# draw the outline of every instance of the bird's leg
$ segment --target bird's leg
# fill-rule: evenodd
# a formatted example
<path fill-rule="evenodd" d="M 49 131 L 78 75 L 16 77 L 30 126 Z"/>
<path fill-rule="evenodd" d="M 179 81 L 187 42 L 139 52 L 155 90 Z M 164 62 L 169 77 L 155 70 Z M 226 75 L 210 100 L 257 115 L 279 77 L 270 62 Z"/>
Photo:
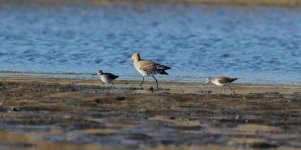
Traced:
<path fill-rule="evenodd" d="M 102 88 L 106 88 L 102 85 L 105 84 L 101 81 L 99 85 L 98 86 Z"/>
<path fill-rule="evenodd" d="M 112 81 L 112 87 L 114 90 L 114 83 Z"/>
<path fill-rule="evenodd" d="M 144 77 L 143 75 L 143 80 L 141 81 L 140 86 L 142 86 L 144 81 Z"/>
<path fill-rule="evenodd" d="M 221 91 L 224 92 L 225 91 L 224 86 L 221 86 Z"/>
<path fill-rule="evenodd" d="M 233 93 L 235 96 L 235 91 L 232 89 L 230 85 L 228 85 L 229 88 Z"/>
<path fill-rule="evenodd" d="M 158 86 L 158 82 L 156 78 L 155 78 L 153 74 L 152 76 L 155 80 L 156 81 L 157 89 L 159 89 Z"/>

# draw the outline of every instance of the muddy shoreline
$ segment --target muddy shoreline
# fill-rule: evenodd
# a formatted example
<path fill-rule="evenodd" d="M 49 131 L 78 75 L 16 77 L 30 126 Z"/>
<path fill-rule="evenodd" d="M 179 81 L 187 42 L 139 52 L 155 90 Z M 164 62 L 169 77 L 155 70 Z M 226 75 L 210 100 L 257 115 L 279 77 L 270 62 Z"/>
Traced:
<path fill-rule="evenodd" d="M 299 87 L 255 86 L 235 84 L 238 95 L 231 95 L 229 91 L 223 92 L 210 86 L 202 87 L 195 83 L 188 83 L 184 84 L 167 82 L 162 83 L 161 90 L 149 90 L 153 82 L 147 82 L 144 89 L 140 89 L 136 84 L 139 81 L 118 81 L 115 89 L 108 89 L 104 86 L 100 86 L 98 80 L 55 79 L 30 78 L 1 78 L 0 85 L 0 134 L 1 139 L 0 148 L 55 149 L 66 147 L 73 147 L 75 149 L 179 149 L 209 148 L 214 149 L 266 148 L 281 149 L 300 149 L 301 133 L 301 91 Z"/>

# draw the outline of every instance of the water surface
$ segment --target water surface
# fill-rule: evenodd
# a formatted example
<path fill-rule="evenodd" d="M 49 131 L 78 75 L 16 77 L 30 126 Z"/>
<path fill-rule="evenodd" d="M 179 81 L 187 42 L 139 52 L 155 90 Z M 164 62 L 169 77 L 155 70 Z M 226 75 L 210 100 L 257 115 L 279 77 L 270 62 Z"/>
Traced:
<path fill-rule="evenodd" d="M 232 6 L 218 6 L 183 4 L 92 4 L 70 3 L 68 4 L 2 4 L 0 10 L 0 76 L 29 76 L 85 78 L 94 78 L 89 74 L 99 69 L 121 75 L 120 79 L 137 79 L 141 78 L 133 68 L 131 63 L 119 64 L 119 62 L 130 57 L 132 53 L 139 52 L 143 58 L 152 60 L 172 67 L 169 77 L 159 76 L 159 80 L 180 81 L 203 81 L 203 77 L 225 75 L 239 77 L 238 82 L 261 83 L 278 83 L 301 84 L 301 31 L 301 9 L 295 8 L 260 7 L 250 6 L 246 7 Z"/>

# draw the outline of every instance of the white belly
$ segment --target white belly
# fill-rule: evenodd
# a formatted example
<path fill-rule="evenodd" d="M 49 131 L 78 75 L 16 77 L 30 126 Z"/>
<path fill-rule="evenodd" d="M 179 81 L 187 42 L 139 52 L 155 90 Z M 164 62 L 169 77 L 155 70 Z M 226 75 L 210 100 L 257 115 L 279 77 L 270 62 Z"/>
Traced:
<path fill-rule="evenodd" d="M 107 84 L 111 84 L 112 82 L 112 80 L 108 78 L 104 77 L 106 76 L 101 75 L 100 77 L 101 81 Z"/>
<path fill-rule="evenodd" d="M 220 83 L 216 80 L 211 81 L 212 83 L 218 86 L 224 86 L 224 84 Z"/>
<path fill-rule="evenodd" d="M 135 69 L 143 76 L 150 76 L 150 74 L 147 74 L 147 72 L 139 68 L 139 66 L 134 64 Z"/>

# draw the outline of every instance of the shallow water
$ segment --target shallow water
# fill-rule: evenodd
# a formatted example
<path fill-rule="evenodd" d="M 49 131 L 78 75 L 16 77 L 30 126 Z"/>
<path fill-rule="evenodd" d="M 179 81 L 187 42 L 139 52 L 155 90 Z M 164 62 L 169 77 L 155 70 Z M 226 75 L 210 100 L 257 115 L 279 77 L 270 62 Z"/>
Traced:
<path fill-rule="evenodd" d="M 148 59 L 171 66 L 173 70 L 169 70 L 170 76 L 159 76 L 159 80 L 184 81 L 203 81 L 202 77 L 224 75 L 239 77 L 238 82 L 263 83 L 278 83 L 301 84 L 301 43 L 301 14 L 301 8 L 253 7 L 192 5 L 182 4 L 84 4 L 77 3 L 67 4 L 4 4 L 0 7 L 0 76 L 28 76 L 49 77 L 94 78 L 89 74 L 99 69 L 121 75 L 120 79 L 137 79 L 141 78 L 133 68 L 131 63 L 119 64 L 119 62 L 128 58 L 133 52 L 140 52 L 143 58 Z"/>

